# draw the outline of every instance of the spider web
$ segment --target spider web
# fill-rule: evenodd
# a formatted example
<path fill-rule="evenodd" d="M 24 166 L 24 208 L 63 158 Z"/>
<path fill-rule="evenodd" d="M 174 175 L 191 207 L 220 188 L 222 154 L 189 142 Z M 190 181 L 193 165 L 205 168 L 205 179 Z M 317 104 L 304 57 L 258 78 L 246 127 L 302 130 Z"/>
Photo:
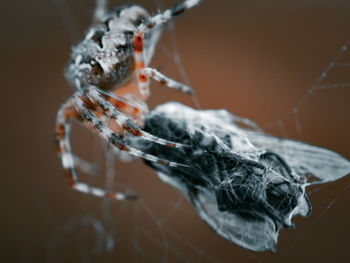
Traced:
<path fill-rule="evenodd" d="M 304 252 L 302 246 L 312 230 L 322 231 L 322 226 L 331 227 L 325 223 L 318 225 L 336 198 L 343 199 L 341 195 L 343 190 L 348 194 L 343 186 L 336 188 L 326 194 L 326 203 L 316 205 L 315 217 L 297 220 L 296 233 L 282 231 L 280 239 L 282 243 L 277 249 L 277 254 L 258 254 L 247 251 L 219 238 L 204 223 L 200 221 L 193 208 L 182 194 L 159 180 L 151 169 L 145 167 L 141 160 L 124 163 L 116 160 L 113 151 L 89 133 L 75 126 L 72 139 L 78 141 L 73 149 L 77 149 L 78 154 L 100 166 L 99 175 L 85 175 L 82 179 L 98 185 L 104 185 L 105 189 L 137 192 L 141 196 L 140 200 L 133 202 L 115 202 L 108 200 L 97 200 L 93 197 L 81 195 L 73 213 L 64 218 L 55 216 L 48 203 L 41 201 L 40 210 L 47 211 L 45 220 L 54 223 L 56 231 L 45 245 L 47 261 L 54 262 L 71 261 L 76 260 L 82 262 L 154 262 L 230 262 L 241 259 L 253 262 L 273 261 Z M 204 51 L 192 44 L 186 47 L 186 40 L 180 40 L 180 32 L 174 30 L 174 24 L 170 23 L 162 39 L 152 64 L 158 66 L 167 76 L 176 77 L 188 84 L 190 79 L 196 90 L 204 108 L 226 108 L 237 115 L 243 115 L 257 121 L 263 129 L 276 135 L 305 140 L 337 151 L 343 155 L 339 142 L 330 140 L 329 144 L 322 145 L 322 137 L 317 141 L 308 131 L 309 126 L 314 126 L 331 133 L 327 135 L 334 138 L 337 125 L 350 120 L 345 117 L 348 107 L 350 79 L 346 79 L 350 64 L 350 57 L 346 35 L 330 37 L 334 44 L 326 51 L 327 55 L 320 54 L 315 69 L 310 69 L 313 73 L 301 72 L 317 80 L 302 82 L 308 84 L 298 90 L 300 92 L 286 102 L 286 107 L 277 106 L 282 112 L 270 114 L 265 113 L 265 117 L 255 116 L 259 111 L 244 113 L 248 105 L 241 105 L 237 98 L 233 103 L 234 107 L 226 104 L 225 95 L 228 89 L 224 87 L 222 93 L 216 86 L 220 74 L 212 73 L 207 81 L 194 80 L 191 74 L 196 74 L 192 66 L 202 62 L 198 60 L 188 61 L 186 57 L 194 57 L 188 53 Z M 75 40 L 80 38 L 74 36 L 80 31 L 74 28 L 75 20 L 78 20 L 73 10 L 78 4 L 71 1 L 55 0 L 58 10 L 63 10 L 63 20 L 72 26 L 68 34 Z M 192 100 L 171 92 L 165 91 L 153 84 L 153 96 L 150 101 L 151 108 L 168 100 L 180 100 L 194 106 Z M 175 21 L 179 29 L 187 23 L 193 23 L 192 30 L 201 26 L 195 19 L 196 14 L 189 13 Z M 171 6 L 176 1 L 154 1 L 152 6 L 142 0 L 141 4 L 154 11 Z M 206 24 L 206 30 L 198 29 L 197 34 L 205 34 L 212 42 L 210 46 L 225 40 L 208 36 L 214 28 Z M 265 14 L 260 9 L 273 7 L 262 3 L 251 8 L 254 13 Z M 211 50 L 213 62 L 205 60 L 206 68 L 215 67 L 215 50 Z M 319 124 L 316 111 L 321 109 L 325 120 Z M 319 197 L 326 186 L 311 190 Z M 257 18 L 249 17 L 240 21 L 259 23 Z M 236 8 L 244 13 L 247 8 L 244 4 L 236 4 Z M 215 92 L 202 95 L 208 87 L 214 88 Z M 263 96 L 261 87 L 250 92 Z M 190 76 L 187 77 L 180 55 L 184 60 Z M 238 87 L 236 92 L 230 93 L 248 96 Z M 231 24 L 236 24 L 238 20 L 219 21 Z M 86 138 L 91 138 L 92 145 L 85 145 Z M 332 128 L 324 127 L 331 118 Z M 211 98 L 214 94 L 219 98 L 218 102 Z M 262 100 L 261 105 L 274 102 Z M 123 3 L 111 2 L 110 6 Z M 306 6 L 292 6 L 302 9 Z M 349 129 L 341 132 L 349 134 Z M 201 10 L 198 6 L 197 17 Z M 223 7 L 217 8 L 223 12 Z M 232 84 L 228 88 L 237 86 Z M 221 33 L 226 34 L 223 28 Z M 323 45 L 318 42 L 314 45 Z M 230 53 L 226 50 L 228 58 Z M 308 220 L 312 223 L 302 222 Z"/>

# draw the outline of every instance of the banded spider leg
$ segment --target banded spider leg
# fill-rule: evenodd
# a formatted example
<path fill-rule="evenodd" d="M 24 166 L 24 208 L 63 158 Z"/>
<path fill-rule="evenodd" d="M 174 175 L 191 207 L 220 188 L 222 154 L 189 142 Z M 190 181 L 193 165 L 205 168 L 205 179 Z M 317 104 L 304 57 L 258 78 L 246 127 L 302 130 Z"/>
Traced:
<path fill-rule="evenodd" d="M 183 84 L 169 78 L 165 76 L 153 68 L 145 67 L 143 44 L 144 34 L 149 30 L 168 21 L 181 14 L 198 4 L 199 4 L 200 0 L 188 0 L 178 4 L 172 8 L 168 9 L 161 13 L 149 18 L 143 23 L 139 26 L 134 34 L 133 43 L 134 56 L 135 64 L 135 69 L 138 73 L 137 74 L 138 86 L 140 95 L 146 98 L 150 95 L 149 86 L 149 79 L 150 77 L 162 84 L 164 84 L 170 88 L 189 94 L 193 94 L 195 92 L 188 86 Z"/>
<path fill-rule="evenodd" d="M 162 159 L 150 154 L 146 154 L 139 150 L 126 144 L 121 137 L 121 136 L 114 132 L 102 121 L 98 118 L 94 112 L 97 108 L 92 104 L 83 99 L 79 93 L 75 93 L 72 98 L 67 101 L 61 108 L 58 113 L 57 122 L 57 149 L 60 155 L 68 183 L 73 188 L 81 192 L 90 194 L 101 197 L 107 197 L 119 200 L 130 199 L 136 199 L 138 195 L 120 192 L 110 193 L 100 188 L 91 186 L 85 183 L 79 182 L 75 169 L 75 164 L 69 141 L 69 135 L 72 119 L 78 120 L 91 127 L 105 140 L 122 151 L 126 151 L 133 156 L 142 158 L 154 162 L 175 167 L 184 165 Z M 158 143 L 157 138 L 153 137 L 143 137 L 136 133 L 136 136 Z M 126 126 L 129 119 L 120 118 L 124 120 L 118 120 L 122 126 Z M 159 143 L 165 145 L 172 142 L 166 142 L 165 140 L 159 139 Z M 123 114 L 119 112 L 117 119 Z M 131 134 L 135 135 L 135 131 Z"/>

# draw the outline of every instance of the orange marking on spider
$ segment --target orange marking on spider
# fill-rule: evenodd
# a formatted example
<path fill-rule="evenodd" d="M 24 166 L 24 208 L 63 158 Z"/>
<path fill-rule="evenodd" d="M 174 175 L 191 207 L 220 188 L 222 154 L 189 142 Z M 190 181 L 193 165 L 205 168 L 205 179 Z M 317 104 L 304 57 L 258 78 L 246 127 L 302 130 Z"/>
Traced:
<path fill-rule="evenodd" d="M 138 108 L 134 107 L 132 107 L 132 114 L 133 116 L 137 115 L 140 111 Z"/>
<path fill-rule="evenodd" d="M 57 136 L 62 137 L 63 137 L 65 132 L 64 127 L 64 125 L 63 124 L 59 124 L 57 127 L 56 134 Z"/>
<path fill-rule="evenodd" d="M 64 153 L 63 148 L 62 146 L 61 148 L 60 141 L 57 137 L 57 135 L 54 142 L 55 144 L 55 149 L 57 154 L 61 154 L 63 151 Z"/>
<path fill-rule="evenodd" d="M 96 110 L 96 105 L 91 102 L 91 101 L 87 99 L 82 96 L 80 96 L 80 99 L 83 101 L 87 108 L 88 108 L 94 111 Z"/>
<path fill-rule="evenodd" d="M 104 195 L 108 198 L 115 199 L 116 198 L 116 194 L 114 193 L 107 193 Z"/>
<path fill-rule="evenodd" d="M 148 79 L 146 75 L 144 74 L 139 74 L 138 77 L 139 81 L 144 82 L 146 82 Z"/>
<path fill-rule="evenodd" d="M 70 168 L 67 168 L 65 169 L 66 177 L 68 183 L 71 187 L 75 187 L 75 182 L 73 178 L 72 172 Z"/>
<path fill-rule="evenodd" d="M 132 127 L 130 126 L 126 123 L 124 123 L 123 126 L 123 128 L 135 136 L 141 136 L 142 134 L 141 130 L 136 127 Z"/>
<path fill-rule="evenodd" d="M 162 160 L 157 160 L 158 163 L 164 165 L 169 165 L 169 162 Z"/>
<path fill-rule="evenodd" d="M 134 52 L 137 53 L 141 53 L 143 50 L 143 37 L 139 35 L 137 35 L 134 37 L 133 44 Z"/>
<path fill-rule="evenodd" d="M 145 67 L 145 65 L 144 61 L 139 61 L 141 62 L 135 62 L 135 68 L 137 69 L 141 69 Z"/>

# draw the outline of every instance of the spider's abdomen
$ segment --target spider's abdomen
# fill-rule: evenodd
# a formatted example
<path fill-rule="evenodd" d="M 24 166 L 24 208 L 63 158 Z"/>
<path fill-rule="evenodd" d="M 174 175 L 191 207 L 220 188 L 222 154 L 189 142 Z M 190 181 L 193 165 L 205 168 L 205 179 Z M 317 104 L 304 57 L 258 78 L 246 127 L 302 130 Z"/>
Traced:
<path fill-rule="evenodd" d="M 149 17 L 148 13 L 141 7 L 137 6 L 128 6 L 130 7 L 120 8 L 107 15 L 99 22 L 90 27 L 84 37 L 84 39 L 73 48 L 68 66 L 65 74 L 68 81 L 75 85 L 78 79 L 82 88 L 92 85 L 105 90 L 111 89 L 127 81 L 132 76 L 135 66 L 132 41 L 134 33 L 137 27 L 145 18 Z"/>

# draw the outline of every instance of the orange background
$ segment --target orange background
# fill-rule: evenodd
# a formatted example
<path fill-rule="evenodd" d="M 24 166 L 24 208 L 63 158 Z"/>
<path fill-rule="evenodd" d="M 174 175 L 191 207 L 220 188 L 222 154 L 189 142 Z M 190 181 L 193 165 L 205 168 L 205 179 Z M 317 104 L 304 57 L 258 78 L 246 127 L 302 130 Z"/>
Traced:
<path fill-rule="evenodd" d="M 52 0 L 22 1 L 16 0 L 0 4 L 2 29 L 1 38 L 2 120 L 1 189 L 1 255 L 4 262 L 160 262 L 163 258 L 168 262 L 210 262 L 212 258 L 218 262 L 300 262 L 313 260 L 319 262 L 346 262 L 349 257 L 350 212 L 349 208 L 350 190 L 343 188 L 350 184 L 349 177 L 314 189 L 310 197 L 314 213 L 308 218 L 295 218 L 296 229 L 281 230 L 277 252 L 256 253 L 245 250 L 220 238 L 199 219 L 191 205 L 175 190 L 158 179 L 153 171 L 139 160 L 130 164 L 115 163 L 116 178 L 107 185 L 113 189 L 132 189 L 142 197 L 138 202 L 111 202 L 74 192 L 67 186 L 59 160 L 56 156 L 53 144 L 55 116 L 60 104 L 73 93 L 62 76 L 63 68 L 68 58 L 71 44 L 78 40 L 89 23 L 94 1 L 73 0 L 68 3 L 68 9 Z M 263 127 L 278 120 L 293 108 L 339 51 L 350 35 L 350 2 L 325 0 L 272 1 L 268 0 L 232 1 L 207 1 L 176 20 L 176 44 L 191 85 L 196 89 L 202 108 L 224 108 L 237 115 L 253 119 Z M 302 104 L 298 115 L 301 125 L 301 133 L 297 132 L 294 116 L 284 122 L 284 130 L 275 125 L 267 131 L 277 135 L 284 135 L 329 148 L 350 159 L 350 120 L 349 109 L 350 87 L 318 91 Z M 104 159 L 101 143 L 90 133 L 75 125 L 73 136 L 74 150 L 87 158 L 103 165 Z M 164 50 L 172 48 L 174 31 L 164 33 L 152 65 L 171 77 L 185 81 L 173 59 Z M 172 99 L 194 106 L 191 99 L 153 84 L 150 108 Z M 341 67 L 333 71 L 325 81 L 329 83 L 349 83 L 349 67 Z M 102 226 L 114 242 L 110 251 L 106 250 L 105 240 L 94 232 L 91 222 L 96 222 L 95 227 Z M 153 11 L 171 6 L 176 1 L 138 1 Z M 98 176 L 83 176 L 84 180 L 96 185 L 105 186 L 106 179 L 103 169 Z M 350 62 L 350 50 L 342 58 L 342 62 Z"/>

